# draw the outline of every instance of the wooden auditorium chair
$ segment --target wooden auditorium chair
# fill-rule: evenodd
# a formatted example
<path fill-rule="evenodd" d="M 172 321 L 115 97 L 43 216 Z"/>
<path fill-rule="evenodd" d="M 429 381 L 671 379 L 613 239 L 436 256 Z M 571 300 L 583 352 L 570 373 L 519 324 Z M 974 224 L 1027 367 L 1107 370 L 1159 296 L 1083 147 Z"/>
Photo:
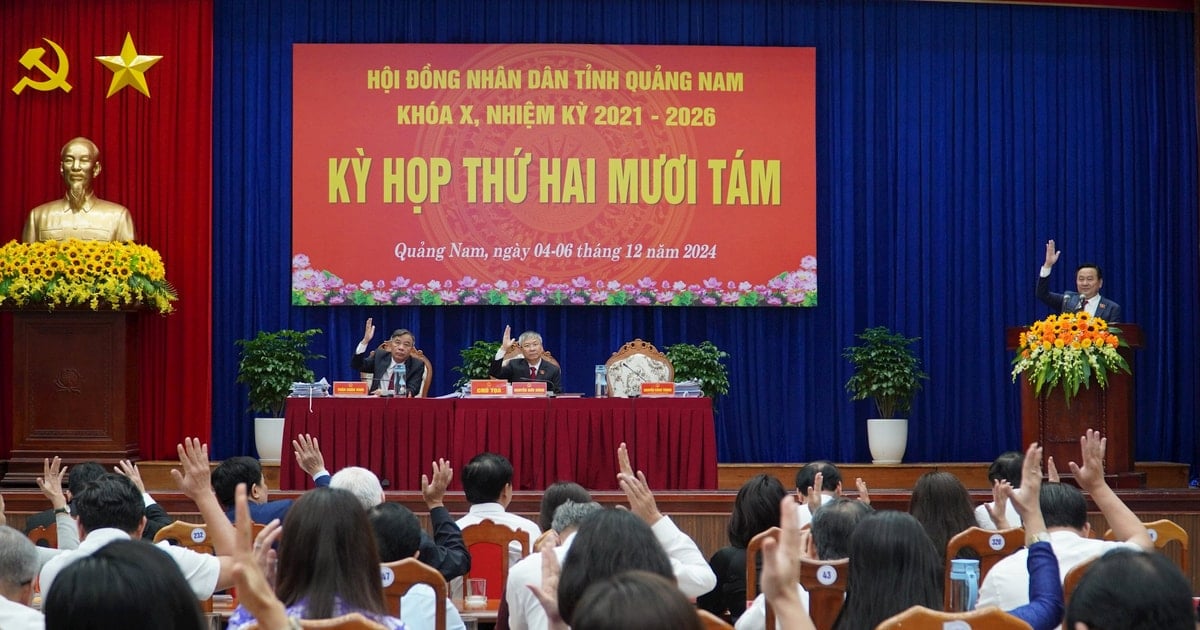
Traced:
<path fill-rule="evenodd" d="M 638 338 L 625 344 L 606 361 L 608 396 L 620 398 L 638 396 L 641 392 L 641 384 L 648 382 L 673 382 L 674 371 L 673 365 L 667 356 L 651 344 Z"/>
<path fill-rule="evenodd" d="M 1030 625 L 1019 618 L 1009 614 L 994 606 L 989 606 L 971 611 L 952 613 L 934 610 L 920 606 L 914 606 L 905 611 L 885 620 L 877 626 L 875 630 L 942 630 L 946 628 L 968 628 L 984 630 L 1032 630 Z"/>
<path fill-rule="evenodd" d="M 443 604 L 436 607 L 434 626 L 435 630 L 446 630 L 447 618 L 445 603 L 448 596 L 447 583 L 440 572 L 414 558 L 405 558 L 398 561 L 381 564 L 381 576 L 388 613 L 401 618 L 401 598 L 415 585 L 422 584 L 430 586 L 435 592 L 436 600 Z"/>
<path fill-rule="evenodd" d="M 1185 575 L 1189 575 L 1189 533 L 1176 523 L 1168 519 L 1161 519 L 1152 522 L 1148 522 L 1144 524 L 1156 549 L 1164 551 L 1169 542 L 1179 542 L 1180 550 L 1179 557 L 1176 563 Z M 1110 528 L 1103 536 L 1104 540 L 1115 540 L 1114 532 Z"/>
<path fill-rule="evenodd" d="M 57 523 L 50 523 L 52 524 L 39 526 L 32 529 L 27 533 L 27 537 L 37 546 L 58 549 L 58 544 Z"/>
<path fill-rule="evenodd" d="M 155 535 L 154 542 L 168 541 L 172 544 L 191 549 L 199 553 L 215 555 L 215 551 L 208 538 L 206 525 L 190 523 L 182 521 L 175 521 L 159 530 Z M 202 612 L 209 613 L 213 612 L 213 601 L 211 597 L 201 602 Z"/>
<path fill-rule="evenodd" d="M 524 530 L 515 530 L 488 518 L 462 529 L 463 541 L 471 557 L 471 568 L 463 577 L 463 585 L 469 578 L 483 578 L 487 580 L 489 609 L 494 609 L 492 602 L 499 600 L 499 595 L 506 584 L 510 565 L 509 549 L 511 544 L 519 544 L 521 558 L 530 554 L 528 535 Z"/>
<path fill-rule="evenodd" d="M 697 614 L 700 619 L 702 630 L 732 630 L 733 626 L 718 616 L 706 610 L 698 609 Z"/>
<path fill-rule="evenodd" d="M 1077 565 L 1067 572 L 1063 579 L 1063 587 L 1064 609 L 1069 602 L 1072 595 L 1085 573 L 1090 569 L 1092 565 L 1098 557 L 1098 556 Z"/>
<path fill-rule="evenodd" d="M 996 531 L 975 527 L 971 527 L 952 537 L 947 544 L 944 572 L 944 609 L 950 609 L 951 582 L 950 575 L 952 559 L 956 558 L 962 549 L 971 549 L 978 554 L 980 562 L 978 579 L 981 585 L 985 576 L 1000 560 L 1024 547 L 1024 530 L 1020 527 Z"/>

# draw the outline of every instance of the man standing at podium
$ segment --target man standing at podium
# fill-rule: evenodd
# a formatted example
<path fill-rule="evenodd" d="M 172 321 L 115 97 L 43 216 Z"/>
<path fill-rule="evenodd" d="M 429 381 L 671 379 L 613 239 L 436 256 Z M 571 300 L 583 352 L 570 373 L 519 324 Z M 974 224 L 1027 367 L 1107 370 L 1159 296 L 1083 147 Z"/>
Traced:
<path fill-rule="evenodd" d="M 1057 261 L 1061 252 L 1055 249 L 1055 240 L 1049 240 L 1046 245 L 1045 261 L 1040 273 L 1035 292 L 1037 298 L 1058 312 L 1073 312 L 1086 311 L 1089 315 L 1101 318 L 1108 322 L 1116 322 L 1120 320 L 1121 308 L 1116 302 L 1100 296 L 1099 292 L 1103 283 L 1102 272 L 1098 265 L 1091 263 L 1084 263 L 1077 268 L 1076 275 L 1077 292 L 1054 293 L 1049 291 L 1049 277 L 1053 266 Z"/>
<path fill-rule="evenodd" d="M 135 241 L 134 227 L 129 210 L 123 206 L 96 197 L 93 190 L 94 181 L 101 171 L 98 147 L 87 138 L 78 137 L 69 141 L 62 149 L 60 155 L 60 172 L 67 187 L 66 197 L 37 206 L 30 212 L 23 230 L 22 241 L 28 243 L 51 240 L 62 241 L 70 238 L 101 241 Z"/>

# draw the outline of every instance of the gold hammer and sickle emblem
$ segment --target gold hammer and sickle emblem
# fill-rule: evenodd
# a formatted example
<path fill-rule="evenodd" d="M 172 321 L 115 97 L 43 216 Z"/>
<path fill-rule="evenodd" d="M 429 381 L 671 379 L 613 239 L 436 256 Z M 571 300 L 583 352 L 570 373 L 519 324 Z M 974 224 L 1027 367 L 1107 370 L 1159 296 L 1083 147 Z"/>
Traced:
<path fill-rule="evenodd" d="M 20 60 L 21 65 L 30 70 L 37 68 L 48 78 L 43 81 L 35 81 L 28 77 L 23 77 L 11 90 L 18 95 L 28 86 L 40 91 L 49 91 L 60 88 L 65 92 L 70 92 L 72 87 L 66 80 L 69 70 L 69 60 L 63 49 L 54 42 L 46 38 L 42 39 L 54 49 L 58 57 L 59 67 L 57 73 L 41 61 L 46 51 L 44 47 L 29 48 L 22 56 Z"/>

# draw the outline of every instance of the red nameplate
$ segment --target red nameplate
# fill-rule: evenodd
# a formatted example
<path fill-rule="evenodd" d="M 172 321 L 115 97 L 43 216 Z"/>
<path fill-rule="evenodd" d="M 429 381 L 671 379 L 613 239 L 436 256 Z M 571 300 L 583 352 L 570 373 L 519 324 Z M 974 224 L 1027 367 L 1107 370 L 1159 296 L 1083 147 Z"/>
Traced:
<path fill-rule="evenodd" d="M 332 392 L 334 396 L 366 396 L 369 394 L 368 389 L 368 383 L 361 381 L 334 381 L 332 387 Z"/>
<path fill-rule="evenodd" d="M 547 382 L 541 381 L 529 381 L 527 382 L 514 382 L 512 385 L 512 396 L 546 396 L 548 391 Z"/>
<path fill-rule="evenodd" d="M 657 396 L 674 396 L 676 392 L 674 382 L 645 382 L 640 385 L 642 396 L 652 397 Z"/>
<path fill-rule="evenodd" d="M 507 395 L 507 381 L 501 380 L 473 379 L 470 382 L 470 396 L 503 396 Z"/>

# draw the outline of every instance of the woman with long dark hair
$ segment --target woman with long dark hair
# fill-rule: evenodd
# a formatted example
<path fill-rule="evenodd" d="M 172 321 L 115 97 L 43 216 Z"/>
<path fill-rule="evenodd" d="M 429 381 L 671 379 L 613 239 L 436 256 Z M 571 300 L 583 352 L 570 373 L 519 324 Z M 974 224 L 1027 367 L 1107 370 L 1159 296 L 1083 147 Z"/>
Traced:
<path fill-rule="evenodd" d="M 834 626 L 834 630 L 858 630 L 875 627 L 882 621 L 915 605 L 941 610 L 943 601 L 943 568 L 933 543 L 915 518 L 902 512 L 882 511 L 864 518 L 855 529 L 850 541 L 849 574 L 845 604 Z"/>

